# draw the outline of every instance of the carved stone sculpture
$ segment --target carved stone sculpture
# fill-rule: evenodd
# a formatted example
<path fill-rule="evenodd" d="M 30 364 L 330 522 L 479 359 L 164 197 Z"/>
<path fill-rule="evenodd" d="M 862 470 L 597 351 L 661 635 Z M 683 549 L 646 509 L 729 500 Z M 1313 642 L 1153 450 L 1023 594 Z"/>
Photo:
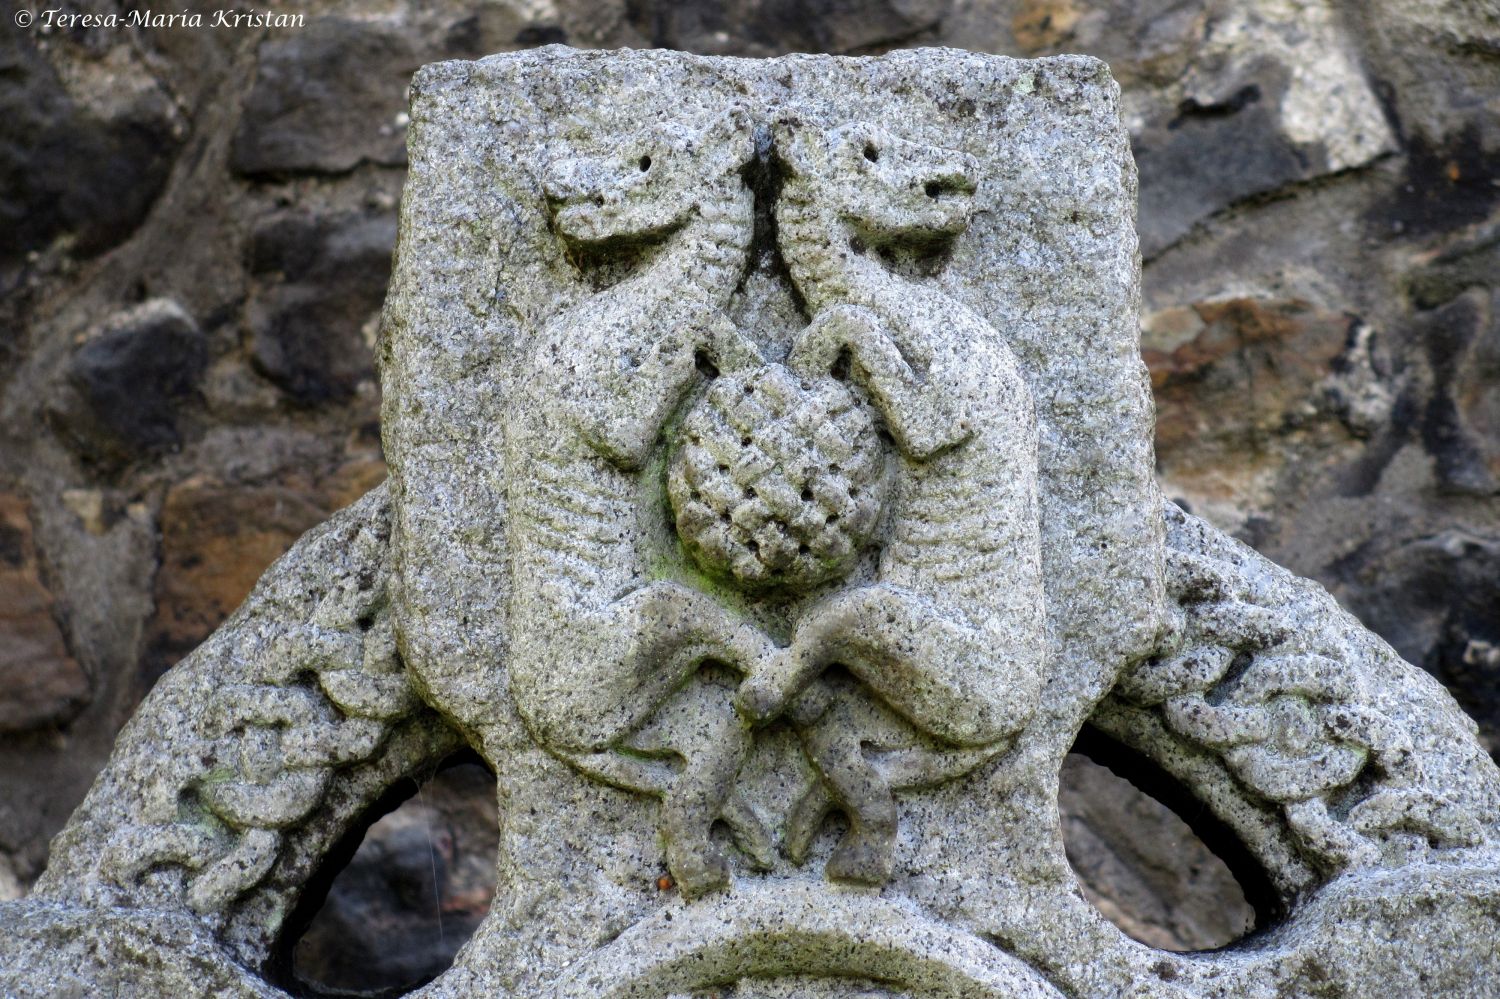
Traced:
<path fill-rule="evenodd" d="M 472 746 L 497 773 L 502 818 L 497 897 L 486 923 L 423 997 L 1243 997 L 1493 994 L 1500 972 L 1500 775 L 1451 698 L 1308 584 L 1162 500 L 1152 478 L 1152 406 L 1138 350 L 1134 171 L 1112 81 L 1101 62 L 1072 56 L 1029 62 L 946 51 L 909 51 L 872 59 L 713 60 L 666 52 L 586 53 L 557 48 L 423 69 L 413 85 L 410 174 L 381 347 L 390 482 L 300 541 L 213 639 L 164 678 L 123 733 L 108 769 L 54 845 L 51 867 L 30 899 L 0 909 L 0 995 L 284 995 L 280 963 L 303 889 L 323 857 L 387 789 Z M 1128 939 L 1085 900 L 1064 856 L 1057 810 L 1058 768 L 1084 727 L 1155 763 L 1224 825 L 1269 878 L 1279 918 L 1256 937 L 1213 954 L 1171 955 Z"/>

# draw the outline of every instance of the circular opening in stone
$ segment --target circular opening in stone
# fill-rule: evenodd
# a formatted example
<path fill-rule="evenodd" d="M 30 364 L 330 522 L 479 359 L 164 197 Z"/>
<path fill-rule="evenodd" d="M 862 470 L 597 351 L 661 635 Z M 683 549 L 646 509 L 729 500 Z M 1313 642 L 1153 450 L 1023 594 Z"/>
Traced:
<path fill-rule="evenodd" d="M 1162 950 L 1184 952 L 1220 949 L 1268 926 L 1282 915 L 1280 899 L 1268 875 L 1234 834 L 1182 785 L 1144 756 L 1086 726 L 1063 764 L 1059 799 L 1067 857 L 1087 898 L 1104 916 L 1133 939 Z"/>
<path fill-rule="evenodd" d="M 386 999 L 407 994 L 440 976 L 486 915 L 494 892 L 498 826 L 495 778 L 475 753 L 467 751 L 446 759 L 429 781 L 402 780 L 390 789 L 327 855 L 288 922 L 272 959 L 274 980 L 293 995 L 310 999 L 353 996 Z"/>

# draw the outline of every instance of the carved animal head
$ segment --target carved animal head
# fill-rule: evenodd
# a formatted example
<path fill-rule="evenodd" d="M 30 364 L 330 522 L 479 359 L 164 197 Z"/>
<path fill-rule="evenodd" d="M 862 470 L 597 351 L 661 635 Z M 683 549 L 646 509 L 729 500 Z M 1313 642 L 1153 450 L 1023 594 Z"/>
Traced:
<path fill-rule="evenodd" d="M 591 244 L 664 235 L 681 225 L 710 198 L 736 195 L 743 184 L 738 173 L 754 155 L 754 128 L 746 110 L 735 106 L 701 129 L 682 122 L 669 122 L 620 136 L 620 146 L 602 156 L 559 156 L 552 159 L 542 188 L 557 232 L 571 243 Z"/>
<path fill-rule="evenodd" d="M 965 231 L 972 215 L 978 166 L 973 158 L 961 152 L 900 139 L 882 127 L 866 122 L 850 122 L 826 131 L 794 123 L 780 123 L 775 130 L 775 150 L 787 177 L 783 195 L 812 203 L 840 218 L 870 240 L 913 239 L 943 239 Z"/>

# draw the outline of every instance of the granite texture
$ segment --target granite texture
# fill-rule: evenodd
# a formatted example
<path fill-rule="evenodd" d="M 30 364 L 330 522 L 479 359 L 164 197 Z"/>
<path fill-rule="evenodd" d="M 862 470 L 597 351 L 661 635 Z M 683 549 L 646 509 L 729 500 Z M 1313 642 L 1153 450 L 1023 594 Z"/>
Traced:
<path fill-rule="evenodd" d="M 164 994 L 284 995 L 283 950 L 318 861 L 397 783 L 426 775 L 466 743 L 496 772 L 500 805 L 496 904 L 449 970 L 414 994 L 426 996 L 1167 996 L 1480 995 L 1500 973 L 1500 774 L 1449 694 L 1308 584 L 1162 498 L 1153 474 L 1151 393 L 1139 354 L 1135 176 L 1116 86 L 1101 62 L 1079 56 L 1024 62 L 946 50 L 755 61 L 549 49 L 422 69 L 413 84 L 409 179 L 380 352 L 391 481 L 298 542 L 219 632 L 156 685 L 67 829 L 31 897 L 0 909 L 0 989 L 30 997 L 69 987 Z M 1276 916 L 1258 936 L 1214 953 L 1178 955 L 1129 939 L 1088 901 L 1066 859 L 1057 802 L 1063 761 L 1085 724 L 1154 763 L 1229 830 L 1268 880 Z"/>
<path fill-rule="evenodd" d="M 1110 63 L 1141 174 L 1143 349 L 1157 402 L 1157 476 L 1166 495 L 1294 572 L 1317 580 L 1406 659 L 1435 675 L 1477 721 L 1492 755 L 1500 744 L 1500 373 L 1495 302 L 1500 21 L 1488 0 L 1356 4 L 1311 0 L 690 0 L 392 0 L 375 6 L 301 0 L 301 30 L 0 30 L 0 218 L 0 371 L 0 590 L 0 872 L 0 899 L 23 895 L 43 872 L 49 844 L 102 770 L 119 731 L 159 676 L 215 630 L 299 535 L 383 480 L 375 345 L 406 165 L 407 87 L 415 66 L 562 41 L 585 48 L 668 46 L 704 54 L 770 56 L 798 50 L 865 55 L 933 43 L 1018 56 L 1080 51 Z M 1163 906 L 1207 926 L 1225 902 L 1183 872 L 1151 871 L 1154 895 L 1135 916 L 1120 907 L 1137 889 L 1122 881 L 1110 910 L 1131 933 Z M 1120 781 L 1114 806 L 1132 839 L 1186 859 L 1196 848 L 1146 818 Z"/>

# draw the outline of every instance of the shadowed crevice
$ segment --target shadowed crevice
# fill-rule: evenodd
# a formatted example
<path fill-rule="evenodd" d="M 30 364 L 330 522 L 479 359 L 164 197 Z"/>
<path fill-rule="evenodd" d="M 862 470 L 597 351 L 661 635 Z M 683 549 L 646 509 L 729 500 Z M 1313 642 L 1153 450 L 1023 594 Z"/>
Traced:
<path fill-rule="evenodd" d="M 348 870 L 375 824 L 415 799 L 424 786 L 443 773 L 459 768 L 473 766 L 488 768 L 476 751 L 467 748 L 444 759 L 432 772 L 398 780 L 381 795 L 328 850 L 288 916 L 261 972 L 267 981 L 301 999 L 395 999 L 424 986 L 437 977 L 446 967 L 377 987 L 348 987 L 312 981 L 297 950 L 323 911 L 337 882 Z M 433 862 L 433 891 L 438 891 L 436 857 Z M 447 928 L 455 938 L 454 951 L 462 941 L 457 939 L 456 925 Z M 371 941 L 378 935 L 376 928 L 360 927 L 369 931 Z"/>
<path fill-rule="evenodd" d="M 1233 830 L 1187 788 L 1143 754 L 1089 726 L 1084 726 L 1070 752 L 1078 754 L 1105 768 L 1175 814 L 1215 857 L 1220 859 L 1238 884 L 1254 915 L 1253 924 L 1248 933 L 1222 946 L 1232 946 L 1255 934 L 1262 933 L 1287 916 L 1287 908 L 1264 868 Z"/>

